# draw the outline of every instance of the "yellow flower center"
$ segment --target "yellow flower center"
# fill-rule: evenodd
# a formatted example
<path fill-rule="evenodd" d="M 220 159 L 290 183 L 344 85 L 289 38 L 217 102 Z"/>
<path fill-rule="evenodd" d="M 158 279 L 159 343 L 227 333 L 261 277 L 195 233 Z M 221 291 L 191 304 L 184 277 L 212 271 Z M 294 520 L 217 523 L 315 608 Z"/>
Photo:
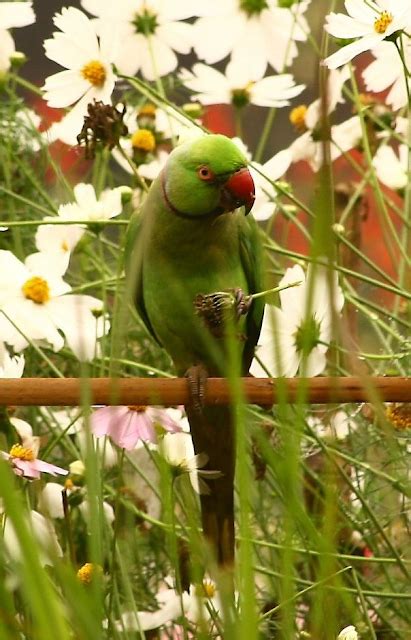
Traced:
<path fill-rule="evenodd" d="M 387 419 L 391 422 L 394 428 L 398 430 L 404 430 L 411 429 L 411 402 L 407 402 L 409 403 L 393 404 L 387 407 L 386 411 L 386 415 Z"/>
<path fill-rule="evenodd" d="M 209 598 L 213 598 L 215 594 L 216 590 L 216 586 L 214 582 L 210 580 L 203 580 L 203 589 L 206 597 Z"/>
<path fill-rule="evenodd" d="M 83 78 L 89 82 L 94 86 L 101 87 L 104 83 L 106 79 L 106 69 L 100 61 L 96 60 L 92 60 L 81 68 L 81 73 Z"/>
<path fill-rule="evenodd" d="M 156 143 L 155 138 L 153 134 L 150 130 L 146 129 L 139 129 L 133 133 L 131 138 L 132 148 L 140 150 L 146 152 L 151 152 L 155 149 Z"/>
<path fill-rule="evenodd" d="M 389 12 L 384 10 L 380 14 L 376 19 L 374 23 L 374 27 L 375 31 L 379 34 L 384 34 L 389 26 L 393 20 L 393 15 Z"/>
<path fill-rule="evenodd" d="M 156 113 L 156 107 L 154 104 L 148 103 L 141 107 L 141 108 L 138 113 L 138 117 L 147 117 L 154 118 Z"/>
<path fill-rule="evenodd" d="M 302 132 L 306 131 L 307 127 L 306 126 L 305 119 L 307 111 L 307 106 L 303 104 L 292 109 L 289 115 L 289 119 L 291 123 L 298 131 Z"/>
<path fill-rule="evenodd" d="M 24 461 L 32 461 L 36 458 L 33 451 L 30 447 L 25 447 L 19 444 L 14 444 L 9 451 L 9 455 L 14 458 L 18 458 Z"/>
<path fill-rule="evenodd" d="M 66 252 L 69 251 L 69 247 L 66 241 L 63 241 L 61 244 L 61 249 Z"/>
<path fill-rule="evenodd" d="M 127 408 L 132 411 L 134 411 L 138 413 L 143 413 L 147 410 L 147 406 L 143 405 L 129 405 Z"/>
<path fill-rule="evenodd" d="M 73 480 L 69 478 L 67 479 L 66 479 L 64 483 L 64 488 L 67 490 L 65 491 L 69 491 L 73 490 L 74 486 Z"/>
<path fill-rule="evenodd" d="M 99 565 L 91 563 L 86 563 L 77 571 L 77 578 L 84 584 L 90 584 L 95 575 L 101 575 L 103 571 L 102 567 Z"/>
<path fill-rule="evenodd" d="M 37 276 L 34 276 L 26 281 L 22 286 L 22 290 L 25 297 L 26 298 L 31 300 L 37 304 L 43 304 L 50 300 L 50 292 L 48 283 L 44 279 Z"/>

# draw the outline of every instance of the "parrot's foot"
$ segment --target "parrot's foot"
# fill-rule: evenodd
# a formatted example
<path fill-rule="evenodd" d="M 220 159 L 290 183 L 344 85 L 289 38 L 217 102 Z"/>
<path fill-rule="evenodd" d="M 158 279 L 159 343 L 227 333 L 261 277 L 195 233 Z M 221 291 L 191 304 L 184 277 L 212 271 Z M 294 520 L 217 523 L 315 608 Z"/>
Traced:
<path fill-rule="evenodd" d="M 203 365 L 194 365 L 186 371 L 185 376 L 188 381 L 190 396 L 190 404 L 197 413 L 201 413 L 204 405 L 206 381 L 208 377 L 208 373 L 206 369 Z"/>
<path fill-rule="evenodd" d="M 249 311 L 252 303 L 252 299 L 250 295 L 245 295 L 244 291 L 240 288 L 236 288 L 233 293 L 235 297 L 235 307 L 238 319 L 242 315 L 246 315 Z"/>
<path fill-rule="evenodd" d="M 236 323 L 241 315 L 245 315 L 249 310 L 252 303 L 252 298 L 244 294 L 242 288 L 236 288 L 224 291 L 214 292 L 210 294 L 197 294 L 194 301 L 194 305 L 196 312 L 202 319 L 211 333 L 217 337 L 222 337 L 224 333 L 225 322 L 230 314 Z"/>

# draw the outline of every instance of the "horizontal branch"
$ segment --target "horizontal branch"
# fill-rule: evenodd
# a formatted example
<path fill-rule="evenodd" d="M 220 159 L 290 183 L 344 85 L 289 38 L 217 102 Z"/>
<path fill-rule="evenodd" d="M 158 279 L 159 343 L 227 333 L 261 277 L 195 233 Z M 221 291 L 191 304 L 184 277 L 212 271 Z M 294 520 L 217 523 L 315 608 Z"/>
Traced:
<path fill-rule="evenodd" d="M 0 379 L 0 405 L 15 406 L 43 405 L 48 406 L 78 406 L 85 403 L 103 405 L 174 405 L 187 404 L 189 400 L 189 390 L 186 378 L 128 378 L 124 379 L 112 378 L 22 378 L 22 379 Z M 401 402 L 411 402 L 411 378 L 399 377 L 372 377 L 368 378 L 348 377 L 339 377 L 260 379 L 248 377 L 241 380 L 244 399 L 250 403 L 268 406 L 281 402 L 295 403 L 300 402 L 314 404 L 360 402 L 378 399 L 382 401 Z M 229 382 L 222 378 L 209 378 L 206 383 L 205 396 L 205 404 L 228 404 L 232 395 Z"/>

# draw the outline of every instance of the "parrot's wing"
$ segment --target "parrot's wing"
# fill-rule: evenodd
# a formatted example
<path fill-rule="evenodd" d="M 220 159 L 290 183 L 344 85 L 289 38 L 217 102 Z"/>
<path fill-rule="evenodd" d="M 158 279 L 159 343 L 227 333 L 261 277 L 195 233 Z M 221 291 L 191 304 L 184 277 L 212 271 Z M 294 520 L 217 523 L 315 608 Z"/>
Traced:
<path fill-rule="evenodd" d="M 143 258 L 142 221 L 142 216 L 141 211 L 137 211 L 130 219 L 127 232 L 125 247 L 125 264 L 126 288 L 128 299 L 135 304 L 137 311 L 147 330 L 157 343 L 162 346 L 151 324 L 144 304 L 143 285 L 143 272 L 144 262 Z"/>
<path fill-rule="evenodd" d="M 263 254 L 258 225 L 252 216 L 245 217 L 241 216 L 239 222 L 240 257 L 243 269 L 248 283 L 249 293 L 256 293 L 263 290 Z M 247 317 L 247 333 L 243 356 L 243 372 L 247 375 L 254 355 L 254 350 L 259 338 L 264 310 L 264 298 L 257 298 L 253 303 Z"/>

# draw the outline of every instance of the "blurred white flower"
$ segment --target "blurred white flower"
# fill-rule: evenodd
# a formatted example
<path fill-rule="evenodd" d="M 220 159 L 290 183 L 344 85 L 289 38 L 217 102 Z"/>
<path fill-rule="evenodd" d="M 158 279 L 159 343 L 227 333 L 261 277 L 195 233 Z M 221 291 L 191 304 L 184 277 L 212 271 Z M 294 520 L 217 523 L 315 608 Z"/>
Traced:
<path fill-rule="evenodd" d="M 159 445 L 159 451 L 170 466 L 174 468 L 176 475 L 184 474 L 188 474 L 193 488 L 198 494 L 209 494 L 210 491 L 205 480 L 211 480 L 220 478 L 222 474 L 219 470 L 205 470 L 201 468 L 208 463 L 208 457 L 205 453 L 195 454 L 191 434 L 183 432 L 180 433 L 166 434 Z"/>
<path fill-rule="evenodd" d="M 375 168 L 377 176 L 382 183 L 391 189 L 398 190 L 405 188 L 409 181 L 408 166 L 408 156 L 409 150 L 407 144 L 401 144 L 398 148 L 398 155 L 393 148 L 387 145 L 381 145 L 378 149 L 373 159 L 373 164 Z"/>
<path fill-rule="evenodd" d="M 59 519 L 64 519 L 63 497 L 62 494 L 64 490 L 65 486 L 54 482 L 47 482 L 39 495 L 38 508 L 47 515 L 47 517 Z"/>
<path fill-rule="evenodd" d="M 71 475 L 74 476 L 83 477 L 85 474 L 85 465 L 83 461 L 79 460 L 74 460 L 69 466 L 69 470 Z"/>
<path fill-rule="evenodd" d="M 292 155 L 290 149 L 286 149 L 279 152 L 262 165 L 255 162 L 249 167 L 255 184 L 255 200 L 252 210 L 253 216 L 256 220 L 263 221 L 268 219 L 273 213 L 275 208 L 276 190 L 272 183 L 280 179 L 287 172 L 292 160 Z"/>
<path fill-rule="evenodd" d="M 342 309 L 344 302 L 343 294 L 339 286 L 336 272 L 332 271 L 333 299 L 330 298 L 329 275 L 327 268 L 323 266 L 309 266 L 306 275 L 300 265 L 288 269 L 280 282 L 280 286 L 300 281 L 301 284 L 284 290 L 279 293 L 281 304 L 281 308 L 266 304 L 260 338 L 256 353 L 262 365 L 254 358 L 250 371 L 256 377 L 266 377 L 268 372 L 273 377 L 283 376 L 290 377 L 301 374 L 311 377 L 321 374 L 326 366 L 326 354 L 332 335 L 333 313 L 338 314 Z"/>
<path fill-rule="evenodd" d="M 102 501 L 103 514 L 107 524 L 112 524 L 115 519 L 114 510 L 112 506 L 108 503 L 106 501 Z M 90 522 L 90 505 L 87 498 L 79 505 L 79 509 L 85 521 L 89 524 Z"/>
<path fill-rule="evenodd" d="M 63 553 L 57 538 L 56 533 L 51 522 L 42 515 L 36 511 L 33 510 L 29 512 L 28 523 L 32 532 L 33 542 L 35 543 L 40 555 L 40 560 L 43 565 L 52 565 L 57 557 L 62 557 Z M 19 540 L 13 525 L 8 517 L 6 517 L 3 534 L 5 548 L 9 558 L 15 562 L 21 562 L 24 558 L 20 545 Z"/>
<path fill-rule="evenodd" d="M 201 584 L 190 585 L 189 593 L 184 591 L 181 595 L 175 588 L 160 588 L 156 595 L 158 607 L 157 611 L 140 611 L 136 612 L 128 611 L 123 613 L 121 620 L 116 623 L 118 630 L 134 631 L 155 629 L 166 626 L 171 622 L 180 618 L 184 615 L 195 625 L 203 621 L 211 621 L 218 615 L 222 614 L 223 608 L 219 591 L 215 582 L 206 576 Z"/>
<path fill-rule="evenodd" d="M 37 455 L 40 443 L 40 438 L 33 436 L 33 430 L 30 424 L 23 420 L 14 416 L 10 416 L 10 422 L 16 430 L 22 442 L 25 447 L 33 447 Z"/>
<path fill-rule="evenodd" d="M 384 41 L 371 51 L 375 59 L 364 70 L 362 74 L 367 91 L 379 93 L 391 87 L 386 96 L 385 101 L 392 106 L 395 111 L 407 105 L 407 94 L 406 85 L 404 77 L 404 68 L 397 50 L 393 43 Z M 408 69 L 411 69 L 411 41 L 405 37 L 403 40 L 403 48 L 404 58 Z"/>
<path fill-rule="evenodd" d="M 101 314 L 102 302 L 89 295 L 66 295 L 72 288 L 62 279 L 67 265 L 62 262 L 57 254 L 47 253 L 30 254 L 22 264 L 10 251 L 1 250 L 0 255 L 0 334 L 5 342 L 13 346 L 16 351 L 20 351 L 28 345 L 27 339 L 22 334 L 34 342 L 44 340 L 51 344 L 54 351 L 58 351 L 64 346 L 64 339 L 59 331 L 63 332 L 68 345 L 79 359 L 92 360 L 96 350 L 96 339 L 100 337 L 108 327 L 95 316 Z"/>
<path fill-rule="evenodd" d="M 318 171 L 323 162 L 323 143 L 321 139 L 321 111 L 323 107 L 321 102 L 319 98 L 308 106 L 301 104 L 290 111 L 290 121 L 299 132 L 303 132 L 290 146 L 293 162 L 304 160 L 308 162 L 314 171 Z M 331 161 L 337 159 L 340 155 L 356 146 L 361 138 L 362 134 L 360 117 L 354 116 L 339 124 L 331 126 Z M 343 93 L 343 86 L 350 76 L 349 70 L 347 66 L 341 69 L 331 70 L 328 77 L 327 86 L 327 114 L 332 113 L 339 104 L 344 102 Z"/>
<path fill-rule="evenodd" d="M 357 429 L 357 424 L 354 419 L 343 410 L 339 410 L 334 413 L 326 416 L 326 421 L 315 416 L 308 416 L 307 421 L 308 425 L 313 429 L 318 437 L 323 438 L 328 438 L 332 439 L 343 440 Z"/>
<path fill-rule="evenodd" d="M 3 117 L 0 121 L 0 135 L 3 143 L 12 145 L 12 148 L 17 149 L 23 153 L 30 151 L 34 153 L 38 151 L 41 147 L 42 135 L 39 131 L 39 127 L 42 119 L 31 109 L 27 108 L 20 108 L 13 115 L 9 113 L 8 117 Z"/>
<path fill-rule="evenodd" d="M 88 104 L 94 100 L 109 104 L 116 80 L 112 67 L 119 45 L 118 34 L 114 23 L 100 25 L 98 35 L 95 23 L 76 7 L 63 7 L 61 13 L 54 16 L 53 22 L 60 31 L 53 33 L 53 37 L 44 42 L 46 56 L 67 69 L 47 77 L 43 87 L 45 100 L 50 107 L 61 108 L 76 104 L 61 121 L 52 125 L 47 134 L 50 141 L 58 138 L 70 145 L 77 144 L 77 136 L 81 131 Z"/>
<path fill-rule="evenodd" d="M 361 122 L 359 116 L 354 116 L 339 124 L 331 126 L 331 138 L 330 153 L 332 162 L 345 153 L 356 147 L 362 138 Z M 323 163 L 323 141 L 316 139 L 316 129 L 306 131 L 306 132 L 295 140 L 290 146 L 290 150 L 293 158 L 293 162 L 297 162 L 301 160 L 305 160 L 315 172 L 319 170 Z"/>
<path fill-rule="evenodd" d="M 326 16 L 325 30 L 336 38 L 347 39 L 355 38 L 355 41 L 343 47 L 323 61 L 331 69 L 335 69 L 345 64 L 361 53 L 374 48 L 383 40 L 404 29 L 410 24 L 410 11 L 411 7 L 410 0 L 399 2 L 395 0 L 366 0 L 345 0 L 345 7 L 348 15 L 332 12 Z"/>
<path fill-rule="evenodd" d="M 139 71 L 148 80 L 154 80 L 159 76 L 163 76 L 171 72 L 177 67 L 178 61 L 175 51 L 184 54 L 188 54 L 193 46 L 192 25 L 181 21 L 195 15 L 195 3 L 190 0 L 173 1 L 167 0 L 118 0 L 114 3 L 110 0 L 81 0 L 82 6 L 89 12 L 99 18 L 99 25 L 111 24 L 118 30 L 120 35 L 121 45 L 113 62 L 121 72 L 127 75 L 133 75 Z"/>
<path fill-rule="evenodd" d="M 24 355 L 18 356 L 10 356 L 10 355 L 4 343 L 0 341 L 0 378 L 18 378 L 22 377 L 25 363 Z"/>
<path fill-rule="evenodd" d="M 339 634 L 336 640 L 358 640 L 358 634 L 355 627 L 352 625 L 345 627 Z"/>
<path fill-rule="evenodd" d="M 183 69 L 179 75 L 180 79 L 186 87 L 195 92 L 191 99 L 204 105 L 217 104 L 232 104 L 238 107 L 242 107 L 248 104 L 253 104 L 264 107 L 282 107 L 290 104 L 290 100 L 304 91 L 305 85 L 296 85 L 293 77 L 290 73 L 266 77 L 260 80 L 254 80 L 249 68 L 237 66 L 232 63 L 228 64 L 224 74 L 212 67 L 202 63 L 196 63 L 190 71 Z"/>
<path fill-rule="evenodd" d="M 191 602 L 191 597 L 188 593 L 184 592 L 180 594 L 174 589 L 166 589 L 159 590 L 156 596 L 158 607 L 157 611 L 126 611 L 121 615 L 121 619 L 116 622 L 116 629 L 121 632 L 128 631 L 134 631 L 138 632 L 141 630 L 146 631 L 162 627 L 186 614 L 189 609 Z"/>
<path fill-rule="evenodd" d="M 14 40 L 7 29 L 26 26 L 35 22 L 35 15 L 31 5 L 34 3 L 30 2 L 0 2 L 0 73 L 6 73 L 10 68 L 10 59 L 15 52 L 15 47 Z"/>
<path fill-rule="evenodd" d="M 276 0 L 257 3 L 253 0 L 209 0 L 198 6 L 196 15 L 201 16 L 194 26 L 194 48 L 197 56 L 208 64 L 213 64 L 231 54 L 231 60 L 236 66 L 250 71 L 253 81 L 264 77 L 268 63 L 280 74 L 294 59 L 298 53 L 296 41 L 305 41 L 310 30 L 303 15 L 309 4 L 309 0 L 293 3 L 290 8 L 282 8 Z"/>

